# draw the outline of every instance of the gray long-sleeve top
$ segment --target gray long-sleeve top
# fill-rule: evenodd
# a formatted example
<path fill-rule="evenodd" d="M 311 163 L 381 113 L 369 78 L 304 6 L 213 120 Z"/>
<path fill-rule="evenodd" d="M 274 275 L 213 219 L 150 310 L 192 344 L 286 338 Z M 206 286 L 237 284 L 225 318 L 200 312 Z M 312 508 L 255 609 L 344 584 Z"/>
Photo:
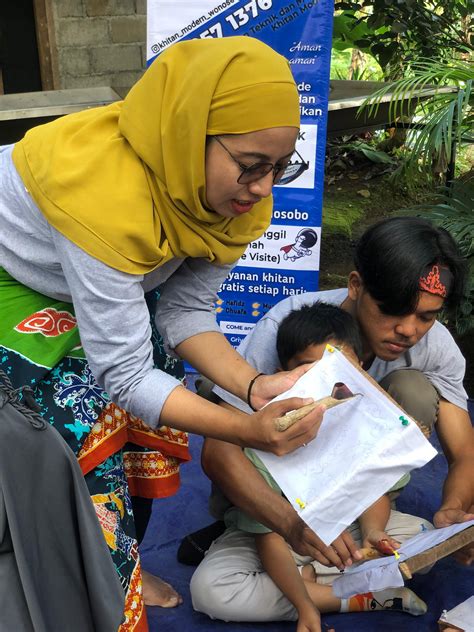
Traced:
<path fill-rule="evenodd" d="M 212 307 L 218 290 L 232 267 L 214 265 L 203 259 L 174 259 L 145 275 L 133 275 L 115 270 L 84 252 L 49 224 L 28 193 L 11 160 L 11 147 L 2 147 L 0 151 L 0 265 L 18 281 L 39 292 L 56 299 L 73 303 L 83 347 L 93 375 L 115 403 L 140 418 L 153 427 L 157 427 L 163 403 L 180 382 L 162 371 L 153 368 L 153 353 L 148 309 L 143 293 L 159 286 L 161 295 L 155 317 L 157 326 L 169 352 L 186 339 L 200 333 L 219 330 Z"/>

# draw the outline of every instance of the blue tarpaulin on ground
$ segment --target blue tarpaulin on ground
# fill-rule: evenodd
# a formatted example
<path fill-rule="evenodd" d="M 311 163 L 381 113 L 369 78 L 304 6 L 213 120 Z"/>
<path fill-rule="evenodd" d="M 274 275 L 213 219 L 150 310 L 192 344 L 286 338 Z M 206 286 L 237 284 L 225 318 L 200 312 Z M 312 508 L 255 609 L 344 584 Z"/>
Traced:
<path fill-rule="evenodd" d="M 189 582 L 194 569 L 176 562 L 176 553 L 182 537 L 212 522 L 207 510 L 209 482 L 200 469 L 200 458 L 201 438 L 193 436 L 191 440 L 192 462 L 182 467 L 182 485 L 179 494 L 167 499 L 156 500 L 148 530 L 141 547 L 142 562 L 145 569 L 160 576 L 172 584 L 184 598 L 184 603 L 175 609 L 148 608 L 149 632 L 289 632 L 296 629 L 296 623 L 243 624 L 214 621 L 203 615 L 193 611 L 189 591 Z M 428 605 L 428 613 L 420 617 L 413 617 L 407 614 L 392 612 L 378 612 L 324 615 L 323 622 L 332 626 L 339 632 L 431 632 L 438 629 L 436 623 L 443 609 L 450 609 L 474 594 L 474 567 L 467 568 L 460 565 L 451 558 L 446 558 L 436 564 L 428 574 L 416 577 L 408 584 Z M 430 520 L 440 503 L 442 485 L 447 469 L 446 461 L 435 438 L 433 443 L 441 453 L 422 469 L 413 472 L 411 481 L 398 500 L 397 506 L 402 511 L 420 516 Z M 474 421 L 474 404 L 470 405 L 471 417 Z"/>

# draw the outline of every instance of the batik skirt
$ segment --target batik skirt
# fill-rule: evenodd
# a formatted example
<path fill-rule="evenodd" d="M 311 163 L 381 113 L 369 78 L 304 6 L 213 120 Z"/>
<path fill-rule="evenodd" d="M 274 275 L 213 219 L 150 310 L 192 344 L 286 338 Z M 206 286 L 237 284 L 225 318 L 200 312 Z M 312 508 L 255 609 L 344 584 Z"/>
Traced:
<path fill-rule="evenodd" d="M 187 434 L 164 426 L 153 430 L 140 420 L 114 404 L 93 377 L 82 348 L 72 303 L 55 301 L 20 284 L 0 267 L 0 367 L 7 373 L 15 388 L 27 385 L 32 388 L 43 417 L 59 432 L 76 455 L 86 480 L 97 515 L 125 594 L 124 621 L 118 632 L 142 632 L 148 629 L 142 595 L 140 561 L 130 496 L 154 498 L 172 495 L 179 488 L 179 465 L 190 459 Z M 184 379 L 184 370 L 181 362 L 167 355 L 152 316 L 159 298 L 159 290 L 146 294 L 150 315 L 155 366 L 180 379 Z"/>

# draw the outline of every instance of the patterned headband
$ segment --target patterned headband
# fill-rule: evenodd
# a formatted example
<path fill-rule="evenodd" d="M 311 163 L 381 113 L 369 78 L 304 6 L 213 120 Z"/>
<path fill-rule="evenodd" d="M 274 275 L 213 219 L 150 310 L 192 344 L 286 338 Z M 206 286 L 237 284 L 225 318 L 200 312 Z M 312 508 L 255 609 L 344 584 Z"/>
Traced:
<path fill-rule="evenodd" d="M 453 279 L 453 276 L 450 270 L 446 267 L 436 264 L 426 267 L 424 273 L 420 278 L 419 286 L 421 290 L 446 298 L 450 291 Z"/>

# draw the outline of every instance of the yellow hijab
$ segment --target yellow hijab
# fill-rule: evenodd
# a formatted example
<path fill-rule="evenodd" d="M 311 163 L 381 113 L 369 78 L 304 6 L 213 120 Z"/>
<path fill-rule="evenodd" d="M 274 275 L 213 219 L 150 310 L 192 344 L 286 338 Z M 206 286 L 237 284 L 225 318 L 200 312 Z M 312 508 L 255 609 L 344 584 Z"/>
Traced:
<path fill-rule="evenodd" d="M 231 37 L 220 39 L 191 40 L 175 44 L 158 57 L 122 102 L 69 115 L 33 129 L 13 148 L 14 163 L 33 198 L 54 227 L 89 254 L 116 269 L 135 274 L 146 273 L 174 257 L 202 257 L 217 263 L 231 263 L 239 258 L 248 244 L 263 233 L 271 220 L 272 200 L 268 198 L 258 202 L 250 212 L 237 218 L 224 218 L 206 207 L 205 176 L 206 135 L 244 133 L 281 126 L 299 127 L 299 107 L 297 90 L 286 60 L 266 45 L 250 37 Z"/>

